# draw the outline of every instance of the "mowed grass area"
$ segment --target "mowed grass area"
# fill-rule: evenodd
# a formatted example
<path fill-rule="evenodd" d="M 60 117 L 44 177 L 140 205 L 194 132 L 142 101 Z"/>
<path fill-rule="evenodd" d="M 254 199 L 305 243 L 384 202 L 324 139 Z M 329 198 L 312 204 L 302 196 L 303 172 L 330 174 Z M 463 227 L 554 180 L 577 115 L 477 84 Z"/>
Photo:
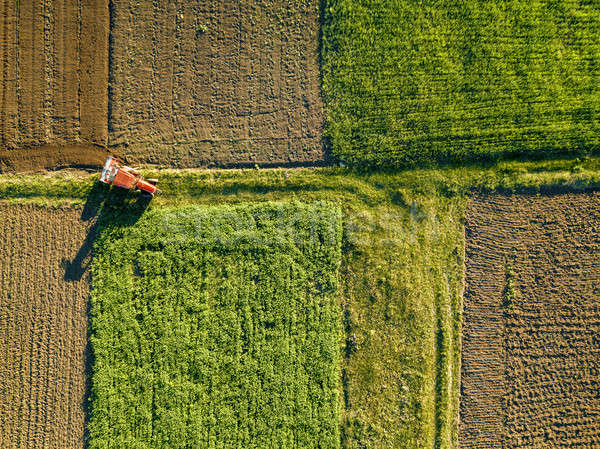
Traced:
<path fill-rule="evenodd" d="M 324 10 L 323 43 L 323 89 L 327 113 L 326 133 L 331 141 L 334 155 L 347 163 L 372 166 L 402 166 L 442 161 L 458 161 L 496 158 L 504 154 L 527 154 L 545 157 L 558 152 L 596 153 L 600 146 L 600 10 L 594 1 L 554 0 L 515 0 L 499 2 L 442 0 L 437 2 L 393 0 L 327 0 Z"/>
<path fill-rule="evenodd" d="M 92 346 L 96 358 L 93 367 L 91 417 L 89 424 L 90 448 L 120 447 L 177 448 L 340 448 L 340 382 L 341 314 L 338 297 L 338 274 L 341 258 L 341 210 L 330 203 L 301 204 L 296 202 L 213 207 L 199 206 L 152 210 L 132 225 L 126 215 L 122 221 L 106 218 L 97 240 L 93 266 L 91 310 Z"/>
<path fill-rule="evenodd" d="M 588 158 L 535 162 L 509 162 L 453 168 L 408 170 L 395 173 L 360 173 L 343 169 L 208 171 L 147 171 L 146 175 L 158 178 L 163 194 L 154 199 L 141 218 L 162 208 L 275 201 L 329 202 L 339 204 L 342 210 L 342 250 L 339 287 L 343 323 L 341 423 L 341 445 L 345 448 L 412 448 L 457 448 L 459 374 L 464 234 L 463 227 L 465 204 L 472 189 L 537 192 L 600 188 L 600 159 Z M 55 175 L 0 176 L 0 197 L 12 202 L 32 202 L 49 205 L 77 202 L 86 204 L 87 211 L 97 210 L 107 219 L 121 221 L 120 217 L 132 221 L 143 212 L 136 208 L 137 194 L 121 195 L 95 182 L 97 176 Z"/>

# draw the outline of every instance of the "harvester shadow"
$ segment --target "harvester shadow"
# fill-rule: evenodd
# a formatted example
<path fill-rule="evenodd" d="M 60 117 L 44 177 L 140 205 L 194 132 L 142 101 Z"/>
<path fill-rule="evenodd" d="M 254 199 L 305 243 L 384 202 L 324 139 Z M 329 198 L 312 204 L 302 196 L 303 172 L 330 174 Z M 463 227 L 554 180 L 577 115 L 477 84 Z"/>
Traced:
<path fill-rule="evenodd" d="M 97 181 L 89 194 L 81 214 L 81 221 L 90 223 L 86 237 L 73 260 L 62 260 L 65 271 L 63 279 L 69 282 L 75 282 L 83 279 L 91 284 L 91 277 L 90 266 L 93 254 L 94 244 L 103 226 L 110 224 L 115 224 L 119 226 L 130 226 L 136 223 L 146 210 L 152 197 L 145 197 L 136 192 L 115 188 L 111 188 Z M 85 389 L 82 406 L 86 425 L 84 437 L 84 448 L 89 447 L 89 437 L 87 426 L 91 415 L 90 402 L 92 391 L 92 372 L 94 357 L 91 341 L 91 304 L 88 300 L 86 313 L 88 318 L 86 346 L 84 352 L 85 379 Z"/>
<path fill-rule="evenodd" d="M 98 217 L 106 196 L 108 192 L 105 184 L 96 181 L 88 196 L 81 215 L 80 220 L 85 223 L 90 223 L 86 236 L 75 257 L 71 261 L 63 259 L 62 264 L 65 271 L 64 276 L 64 281 L 80 281 L 88 269 L 93 243 L 97 234 L 99 222 Z"/>
<path fill-rule="evenodd" d="M 101 226 L 106 223 L 114 223 L 124 226 L 129 226 L 137 222 L 149 205 L 151 197 L 147 197 L 135 192 L 117 188 L 111 189 L 103 183 L 96 182 L 89 194 L 81 214 L 81 221 L 91 223 L 83 243 L 72 261 L 66 260 L 62 261 L 65 272 L 64 281 L 80 281 L 89 269 L 94 242 Z"/>

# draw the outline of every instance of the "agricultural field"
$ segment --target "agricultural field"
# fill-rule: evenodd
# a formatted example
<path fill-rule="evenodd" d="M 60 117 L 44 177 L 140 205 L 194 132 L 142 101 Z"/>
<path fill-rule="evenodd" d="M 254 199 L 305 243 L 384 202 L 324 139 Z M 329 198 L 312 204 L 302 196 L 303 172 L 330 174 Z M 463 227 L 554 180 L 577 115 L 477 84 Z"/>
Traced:
<path fill-rule="evenodd" d="M 435 444 L 443 448 L 455 447 L 458 410 L 460 292 L 463 269 L 462 254 L 464 192 L 483 181 L 489 186 L 501 185 L 505 188 L 528 182 L 519 165 L 481 173 L 479 169 L 460 170 L 450 173 L 427 170 L 394 174 L 359 174 L 340 169 L 209 171 L 146 171 L 147 176 L 160 176 L 163 193 L 155 198 L 141 217 L 155 209 L 200 205 L 301 201 L 310 204 L 320 200 L 338 204 L 342 209 L 342 261 L 339 271 L 339 306 L 343 315 L 340 400 L 340 439 L 342 448 L 390 448 L 399 447 L 428 448 Z M 96 204 L 105 219 L 115 220 L 121 215 L 132 223 L 141 212 L 124 203 L 121 198 L 94 183 L 95 176 L 49 175 L 0 176 L 0 196 L 11 201 L 40 203 L 49 206 L 68 202 Z M 584 185 L 600 181 L 594 177 L 595 161 L 585 161 L 577 174 L 568 175 L 571 163 L 549 168 L 537 166 L 536 182 L 553 183 L 576 181 Z M 126 197 L 135 203 L 136 195 Z"/>
<path fill-rule="evenodd" d="M 544 162 L 503 162 L 488 168 L 478 166 L 412 170 L 394 173 L 359 173 L 341 169 L 209 171 L 146 171 L 148 177 L 160 176 L 163 193 L 152 201 L 149 209 L 136 210 L 137 196 L 107 190 L 94 182 L 96 178 L 63 174 L 18 176 L 0 175 L 0 196 L 10 202 L 41 204 L 49 208 L 67 204 L 85 204 L 86 216 L 97 214 L 110 226 L 103 231 L 106 241 L 128 236 L 127 229 L 137 229 L 153 217 L 158 217 L 165 209 L 254 203 L 256 207 L 266 201 L 301 201 L 308 204 L 323 200 L 341 206 L 343 227 L 338 296 L 343 317 L 340 392 L 340 445 L 344 448 L 398 448 L 459 448 L 459 411 L 461 341 L 464 232 L 463 221 L 468 198 L 473 190 L 487 192 L 525 191 L 530 194 L 563 191 L 574 192 L 600 188 L 600 159 L 589 158 Z M 123 274 L 121 288 L 142 287 L 140 266 L 130 265 L 134 269 Z M 99 386 L 97 393 L 107 395 L 114 388 Z M 119 296 L 95 297 L 96 304 Z M 163 258 L 156 268 L 172 266 Z M 140 335 L 130 331 L 125 342 Z M 118 374 L 123 366 L 117 364 L 111 373 Z M 103 276 L 112 276 L 112 270 L 104 269 Z M 143 238 L 152 239 L 153 233 L 145 232 Z M 211 271 L 227 265 L 213 264 Z M 121 421 L 121 428 L 127 428 L 127 421 Z M 111 255 L 108 249 L 99 253 Z"/>
<path fill-rule="evenodd" d="M 390 0 L 30 0 L 0 0 L 0 387 L 0 448 L 253 448 L 409 449 L 600 447 L 600 296 L 600 152 L 600 10 L 592 0 L 481 2 Z M 157 178 L 161 194 L 151 199 L 98 182 L 97 170 L 109 154 L 121 157 L 148 178 Z"/>
<path fill-rule="evenodd" d="M 598 288 L 600 278 L 600 193 L 533 196 L 527 195 L 480 195 L 470 201 L 467 211 L 466 234 L 466 287 L 464 299 L 460 448 L 598 447 L 600 443 L 600 398 L 598 394 L 600 387 L 600 298 Z"/>
<path fill-rule="evenodd" d="M 62 145 L 81 144 L 93 149 L 93 145 L 106 146 L 108 136 L 108 50 L 109 16 L 108 2 L 100 0 L 21 1 L 1 0 L 0 5 L 0 161 L 4 159 L 19 158 L 18 154 L 29 148 L 47 144 Z"/>
<path fill-rule="evenodd" d="M 93 220 L 82 221 L 82 208 L 0 204 L 0 343 L 1 362 L 0 366 L 0 448 L 83 448 L 87 381 L 86 377 L 89 285 L 89 255 Z"/>
<path fill-rule="evenodd" d="M 323 41 L 323 92 L 326 109 L 326 136 L 331 140 L 333 155 L 346 163 L 384 167 L 497 158 L 506 154 L 546 157 L 563 152 L 596 152 L 600 144 L 600 93 L 597 87 L 600 80 L 600 13 L 595 2 L 565 0 L 492 2 L 447 0 L 429 3 L 394 0 L 327 0 L 324 12 Z"/>
<path fill-rule="evenodd" d="M 126 0 L 113 3 L 111 9 L 111 40 L 109 146 L 115 149 L 124 148 L 130 160 L 173 167 L 268 165 L 302 164 L 311 165 L 322 163 L 325 157 L 322 139 L 323 108 L 320 92 L 320 71 L 318 60 L 320 8 L 318 0 L 248 0 L 172 1 Z"/>
<path fill-rule="evenodd" d="M 91 341 L 95 357 L 93 377 L 89 448 L 148 447 L 340 448 L 340 360 L 342 340 L 338 287 L 341 256 L 341 210 L 333 204 L 269 203 L 261 205 L 199 207 L 153 210 L 132 225 L 128 217 L 103 223 L 93 263 Z"/>

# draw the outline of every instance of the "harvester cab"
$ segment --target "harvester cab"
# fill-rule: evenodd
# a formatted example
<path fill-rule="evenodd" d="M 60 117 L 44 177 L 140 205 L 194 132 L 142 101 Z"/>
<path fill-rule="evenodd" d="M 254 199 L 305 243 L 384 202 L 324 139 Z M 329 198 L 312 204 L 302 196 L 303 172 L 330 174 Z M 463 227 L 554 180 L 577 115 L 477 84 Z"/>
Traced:
<path fill-rule="evenodd" d="M 156 188 L 157 179 L 151 179 L 145 180 L 141 174 L 135 169 L 124 165 L 122 161 L 110 155 L 107 159 L 100 177 L 100 181 L 106 184 L 115 186 L 126 189 L 136 189 L 141 191 L 143 195 L 150 196 L 161 192 Z"/>

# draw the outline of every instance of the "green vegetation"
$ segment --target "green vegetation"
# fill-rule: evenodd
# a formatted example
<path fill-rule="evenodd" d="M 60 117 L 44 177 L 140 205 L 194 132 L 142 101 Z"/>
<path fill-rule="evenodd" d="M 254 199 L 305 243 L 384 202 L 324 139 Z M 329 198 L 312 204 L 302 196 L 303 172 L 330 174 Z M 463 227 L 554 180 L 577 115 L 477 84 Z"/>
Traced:
<path fill-rule="evenodd" d="M 507 154 L 526 154 L 544 157 L 560 152 L 590 153 L 598 150 L 600 143 L 600 39 L 600 12 L 594 2 L 565 0 L 542 1 L 519 0 L 495 2 L 445 0 L 438 2 L 387 0 L 327 0 L 324 13 L 323 42 L 323 86 L 327 116 L 327 133 L 331 141 L 334 155 L 347 163 L 372 166 L 401 166 L 442 161 L 458 161 L 497 158 Z"/>
<path fill-rule="evenodd" d="M 329 203 L 267 203 L 243 206 L 197 207 L 152 210 L 133 225 L 126 214 L 121 220 L 107 219 L 97 239 L 93 264 L 91 340 L 95 356 L 90 424 L 90 448 L 122 447 L 175 448 L 338 448 L 340 444 L 340 375 L 341 315 L 338 298 L 338 274 L 341 250 L 341 214 L 339 208 Z"/>
<path fill-rule="evenodd" d="M 98 210 L 106 221 L 133 220 L 143 212 L 142 218 L 165 208 L 204 204 L 208 205 L 297 200 L 309 203 L 322 200 L 342 205 L 343 231 L 339 289 L 344 320 L 344 346 L 341 359 L 343 392 L 342 403 L 341 442 L 343 448 L 455 448 L 457 436 L 457 408 L 459 387 L 461 304 L 464 241 L 463 224 L 465 205 L 471 190 L 523 191 L 535 194 L 600 188 L 600 158 L 583 158 L 537 162 L 504 162 L 495 164 L 400 171 L 396 173 L 359 173 L 343 169 L 207 171 L 147 171 L 148 176 L 158 176 L 163 194 L 155 198 L 145 212 L 137 209 L 137 194 L 120 194 L 94 182 L 97 177 L 29 176 L 0 176 L 0 196 L 8 201 L 53 204 L 74 203 L 85 204 L 84 210 Z"/>

